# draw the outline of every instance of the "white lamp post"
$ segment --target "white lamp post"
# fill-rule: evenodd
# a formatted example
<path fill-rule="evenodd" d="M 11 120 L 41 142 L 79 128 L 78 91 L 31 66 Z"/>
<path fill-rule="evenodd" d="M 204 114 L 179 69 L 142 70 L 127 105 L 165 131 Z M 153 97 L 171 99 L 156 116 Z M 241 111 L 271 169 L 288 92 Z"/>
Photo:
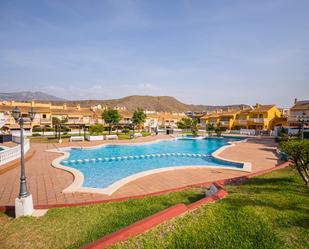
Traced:
<path fill-rule="evenodd" d="M 33 108 L 30 108 L 29 113 L 29 118 L 25 118 L 21 117 L 20 111 L 18 107 L 16 107 L 12 110 L 12 114 L 15 120 L 19 125 L 20 127 L 20 133 L 21 161 L 21 168 L 20 185 L 20 189 L 18 197 L 15 200 L 15 214 L 16 218 L 21 216 L 32 215 L 33 211 L 34 211 L 33 206 L 33 204 L 32 195 L 28 192 L 27 187 L 24 164 L 24 137 L 23 132 L 24 126 L 24 122 L 29 120 L 31 121 L 34 119 L 35 115 Z"/>
<path fill-rule="evenodd" d="M 299 115 L 298 118 L 298 119 L 301 124 L 301 140 L 304 140 L 304 126 L 305 122 L 308 122 L 309 121 L 309 117 L 307 114 L 306 116 L 304 112 L 303 115 Z"/>

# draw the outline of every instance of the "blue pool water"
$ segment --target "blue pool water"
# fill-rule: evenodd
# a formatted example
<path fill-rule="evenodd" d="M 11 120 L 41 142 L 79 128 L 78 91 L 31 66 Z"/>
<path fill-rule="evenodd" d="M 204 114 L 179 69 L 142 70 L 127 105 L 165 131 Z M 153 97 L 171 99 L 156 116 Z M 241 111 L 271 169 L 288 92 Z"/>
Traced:
<path fill-rule="evenodd" d="M 62 161 L 62 164 L 80 170 L 84 175 L 83 187 L 103 188 L 125 177 L 141 172 L 154 169 L 175 166 L 201 165 L 210 166 L 227 166 L 237 168 L 243 168 L 242 164 L 223 161 L 214 158 L 210 155 L 219 148 L 225 145 L 230 141 L 240 140 L 239 139 L 229 138 L 209 138 L 205 139 L 181 139 L 164 141 L 135 145 L 109 145 L 93 149 L 69 149 L 70 154 L 69 158 Z"/>

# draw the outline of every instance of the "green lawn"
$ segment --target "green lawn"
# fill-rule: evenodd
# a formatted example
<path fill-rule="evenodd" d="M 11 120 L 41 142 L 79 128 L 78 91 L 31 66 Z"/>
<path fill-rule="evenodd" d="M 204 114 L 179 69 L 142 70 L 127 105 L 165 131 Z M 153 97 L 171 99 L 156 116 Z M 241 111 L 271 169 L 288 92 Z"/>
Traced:
<path fill-rule="evenodd" d="M 132 239 L 128 242 L 122 245 L 115 246 L 115 248 L 198 248 L 210 248 L 214 249 L 231 248 L 243 249 L 248 248 L 281 248 L 309 249 L 309 189 L 304 186 L 299 176 L 289 168 L 280 170 L 258 177 L 247 182 L 237 186 L 226 186 L 229 194 L 226 199 L 206 205 L 193 212 L 175 220 L 166 223 L 138 237 Z"/>
<path fill-rule="evenodd" d="M 0 211 L 0 249 L 10 248 L 77 248 L 110 233 L 114 232 L 139 220 L 178 203 L 183 203 L 187 204 L 195 201 L 203 197 L 202 190 L 198 188 L 185 191 L 140 199 L 133 199 L 123 202 L 119 202 L 100 204 L 81 207 L 58 208 L 49 210 L 45 216 L 40 218 L 26 217 L 15 219 L 11 218 Z"/>
<path fill-rule="evenodd" d="M 58 142 L 58 139 L 54 138 L 54 136 L 33 136 L 31 137 L 30 138 L 31 142 L 38 143 L 48 143 L 52 142 L 53 143 Z M 118 138 L 119 140 L 123 140 L 130 139 L 130 133 L 128 133 L 118 132 Z M 68 136 L 79 136 L 79 134 L 74 134 L 72 135 L 62 135 L 62 139 L 64 142 L 68 142 L 69 140 Z M 143 137 L 150 136 L 151 134 L 152 133 L 142 131 L 141 133 Z M 108 131 L 105 131 L 101 134 L 106 135 L 110 134 L 109 133 Z M 111 134 L 115 135 L 117 134 L 114 130 Z M 83 133 L 81 133 L 81 136 L 83 136 Z M 88 134 L 87 132 L 86 134 Z M 132 132 L 131 133 L 132 135 Z"/>

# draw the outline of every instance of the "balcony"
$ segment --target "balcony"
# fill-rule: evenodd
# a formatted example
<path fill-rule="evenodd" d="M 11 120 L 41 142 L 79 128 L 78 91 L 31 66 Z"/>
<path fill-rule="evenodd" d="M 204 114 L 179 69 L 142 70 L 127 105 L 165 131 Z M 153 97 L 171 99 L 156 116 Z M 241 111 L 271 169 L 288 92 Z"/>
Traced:
<path fill-rule="evenodd" d="M 44 118 L 46 119 L 42 118 L 40 120 L 40 124 L 51 124 L 52 120 L 51 122 L 51 119 Z"/>
<path fill-rule="evenodd" d="M 247 124 L 247 120 L 235 120 L 235 125 L 241 125 L 246 126 Z"/>
<path fill-rule="evenodd" d="M 90 123 L 88 122 L 84 122 L 83 120 L 75 119 L 69 119 L 67 123 L 68 124 L 81 124 Z"/>
<path fill-rule="evenodd" d="M 216 125 L 217 123 L 217 121 L 208 121 L 208 124 L 211 124 Z"/>
<path fill-rule="evenodd" d="M 219 123 L 219 127 L 220 126 L 228 127 L 230 125 L 230 121 L 220 121 Z"/>
<path fill-rule="evenodd" d="M 264 118 L 250 118 L 249 121 L 253 123 L 262 123 L 267 122 L 268 119 Z"/>
<path fill-rule="evenodd" d="M 288 122 L 294 122 L 298 123 L 299 122 L 299 118 L 295 116 L 289 116 L 287 119 Z"/>

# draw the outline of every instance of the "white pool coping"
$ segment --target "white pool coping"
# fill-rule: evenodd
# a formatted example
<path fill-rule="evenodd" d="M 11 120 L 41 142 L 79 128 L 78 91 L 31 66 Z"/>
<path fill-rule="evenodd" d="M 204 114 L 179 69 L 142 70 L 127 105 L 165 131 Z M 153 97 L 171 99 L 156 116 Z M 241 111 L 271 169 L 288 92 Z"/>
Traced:
<path fill-rule="evenodd" d="M 73 183 L 66 188 L 61 192 L 65 193 L 80 192 L 100 194 L 111 195 L 124 185 L 139 178 L 153 174 L 164 172 L 177 170 L 209 168 L 207 169 L 224 169 L 240 171 L 248 172 L 252 172 L 252 166 L 251 162 L 244 162 L 224 159 L 218 155 L 226 149 L 233 146 L 238 143 L 246 142 L 247 139 L 241 141 L 229 142 L 229 144 L 221 147 L 219 149 L 212 153 L 212 156 L 217 159 L 226 162 L 238 163 L 243 164 L 242 168 L 231 167 L 227 166 L 200 165 L 189 165 L 168 167 L 149 170 L 141 172 L 128 176 L 117 181 L 104 188 L 83 187 L 84 177 L 82 172 L 74 168 L 62 165 L 61 161 L 68 158 L 71 154 L 65 149 L 77 148 L 90 149 L 107 146 L 108 145 L 120 145 L 118 146 L 127 145 L 127 146 L 134 145 L 139 145 L 143 144 L 156 143 L 162 141 L 179 139 L 177 138 L 173 138 L 169 139 L 159 139 L 154 141 L 135 143 L 123 143 L 119 144 L 113 143 L 108 143 L 94 146 L 84 147 L 76 147 L 72 146 L 59 149 L 46 150 L 49 152 L 62 153 L 63 155 L 57 158 L 52 161 L 52 166 L 66 171 L 70 172 L 74 177 Z"/>

